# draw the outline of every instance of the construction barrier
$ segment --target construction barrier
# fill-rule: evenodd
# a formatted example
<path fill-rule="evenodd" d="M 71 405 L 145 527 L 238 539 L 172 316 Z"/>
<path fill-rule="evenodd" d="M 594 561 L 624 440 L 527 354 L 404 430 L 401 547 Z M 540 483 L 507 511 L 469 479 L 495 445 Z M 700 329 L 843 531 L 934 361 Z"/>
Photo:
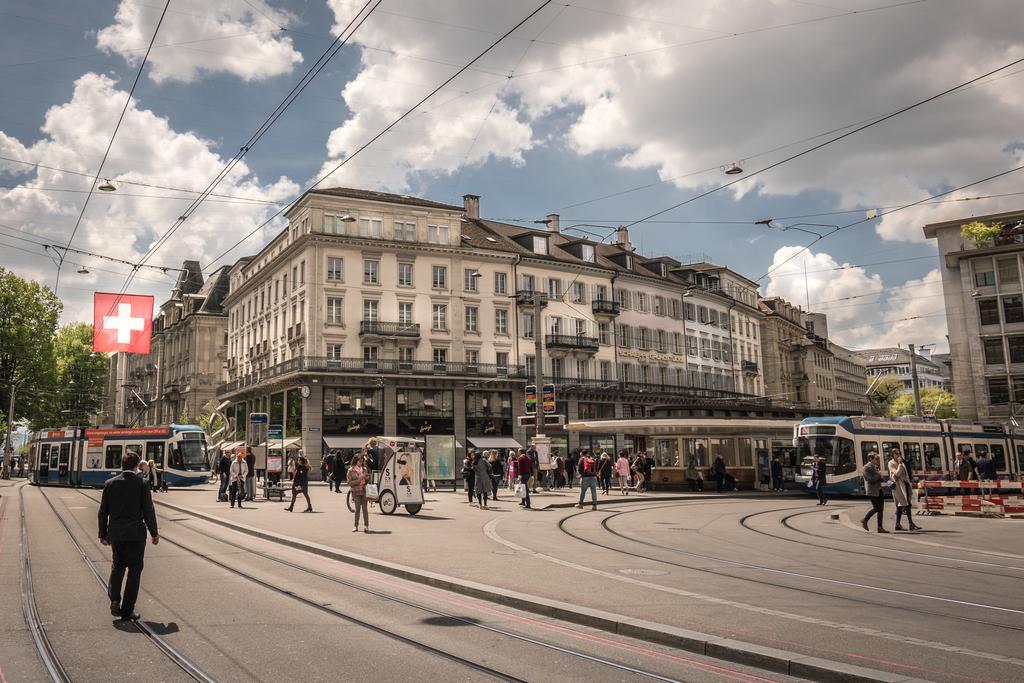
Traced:
<path fill-rule="evenodd" d="M 983 515 L 999 516 L 1024 512 L 1024 498 L 1020 494 L 1022 490 L 1022 483 L 1008 480 L 980 481 L 923 481 L 918 483 L 920 510 L 922 514 L 979 513 Z M 937 495 L 938 489 L 959 491 L 957 495 Z"/>

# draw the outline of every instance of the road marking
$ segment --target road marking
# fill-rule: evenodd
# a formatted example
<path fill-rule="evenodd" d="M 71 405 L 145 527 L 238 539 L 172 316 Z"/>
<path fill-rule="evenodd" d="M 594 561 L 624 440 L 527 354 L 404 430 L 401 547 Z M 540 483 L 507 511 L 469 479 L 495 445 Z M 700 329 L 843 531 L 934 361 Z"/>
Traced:
<path fill-rule="evenodd" d="M 586 566 L 532 550 L 503 538 L 496 530 L 501 519 L 493 519 L 484 526 L 484 534 L 495 542 L 515 550 L 549 562 L 601 577 L 718 605 L 728 606 L 769 616 L 789 619 L 805 623 L 893 641 L 903 644 L 916 645 L 949 653 L 954 652 L 965 655 L 1024 667 L 1024 660 L 992 653 L 982 652 L 945 643 L 916 638 L 902 634 L 890 633 L 870 628 L 830 621 L 814 617 L 806 616 L 697 593 L 673 587 L 652 583 Z"/>

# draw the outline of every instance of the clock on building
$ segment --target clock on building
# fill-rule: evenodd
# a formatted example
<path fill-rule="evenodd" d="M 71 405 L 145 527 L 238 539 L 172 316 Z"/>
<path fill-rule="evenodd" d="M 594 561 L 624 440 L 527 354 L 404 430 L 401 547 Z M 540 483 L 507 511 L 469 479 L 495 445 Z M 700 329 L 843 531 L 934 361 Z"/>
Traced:
<path fill-rule="evenodd" d="M 310 388 L 307 386 L 301 386 L 299 390 L 302 397 L 303 398 L 308 398 L 310 395 Z"/>

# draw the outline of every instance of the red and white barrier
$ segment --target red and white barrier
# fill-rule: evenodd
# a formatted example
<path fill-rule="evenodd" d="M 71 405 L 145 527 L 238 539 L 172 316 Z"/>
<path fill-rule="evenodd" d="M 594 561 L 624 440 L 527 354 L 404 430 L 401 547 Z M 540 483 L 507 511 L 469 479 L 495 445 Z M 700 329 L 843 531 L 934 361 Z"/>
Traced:
<path fill-rule="evenodd" d="M 931 488 L 951 488 L 971 490 L 1024 491 L 1024 482 L 1005 480 L 987 480 L 983 481 L 971 480 L 969 481 L 924 481 L 923 483 L 926 489 Z"/>

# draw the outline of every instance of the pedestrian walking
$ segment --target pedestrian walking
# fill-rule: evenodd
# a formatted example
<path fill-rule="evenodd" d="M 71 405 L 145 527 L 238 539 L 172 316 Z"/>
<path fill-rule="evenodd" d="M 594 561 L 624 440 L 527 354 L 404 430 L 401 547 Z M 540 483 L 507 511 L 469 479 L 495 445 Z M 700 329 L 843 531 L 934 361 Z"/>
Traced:
<path fill-rule="evenodd" d="M 494 501 L 498 502 L 498 491 L 501 484 L 504 468 L 498 450 L 492 450 L 488 458 L 488 464 L 491 472 L 492 492 L 492 497 Z"/>
<path fill-rule="evenodd" d="M 635 484 L 635 490 L 637 493 L 641 493 L 645 491 L 645 479 L 643 471 L 643 466 L 638 454 L 634 459 L 631 467 L 631 471 Z"/>
<path fill-rule="evenodd" d="M 538 478 L 541 476 L 540 471 L 539 456 L 535 447 L 531 446 L 527 452 L 527 454 L 531 460 L 532 470 L 532 475 L 530 480 L 530 484 L 533 493 L 537 493 L 537 488 Z"/>
<path fill-rule="evenodd" d="M 307 507 L 303 512 L 309 513 L 314 511 L 308 494 L 308 478 L 310 467 L 309 461 L 305 456 L 300 454 L 297 459 L 295 473 L 292 484 L 292 502 L 286 510 L 292 513 L 295 502 L 299 493 L 303 495 L 307 503 Z"/>
<path fill-rule="evenodd" d="M 589 452 L 585 452 L 580 459 L 578 467 L 578 473 L 580 476 L 580 490 L 579 501 L 575 507 L 582 508 L 586 492 L 589 490 L 591 495 L 592 510 L 597 511 L 597 488 L 598 468 L 597 461 Z"/>
<path fill-rule="evenodd" d="M 329 476 L 330 470 L 333 464 L 333 460 L 332 456 L 329 452 L 327 455 L 322 457 L 320 467 L 321 481 L 325 482 L 329 482 Z"/>
<path fill-rule="evenodd" d="M 243 508 L 242 503 L 245 497 L 245 480 L 247 469 L 243 450 L 239 449 L 236 453 L 236 459 L 230 464 L 229 473 L 229 497 L 231 508 L 235 507 L 236 499 L 239 509 Z"/>
<path fill-rule="evenodd" d="M 520 449 L 517 453 L 513 453 L 508 459 L 508 482 L 510 490 L 514 491 L 519 482 L 518 469 L 518 458 L 522 456 L 525 453 Z"/>
<path fill-rule="evenodd" d="M 781 492 L 784 490 L 784 473 L 782 464 L 778 456 L 773 456 L 770 465 L 770 471 L 772 491 Z"/>
<path fill-rule="evenodd" d="M 247 447 L 245 459 L 247 469 L 245 482 L 246 498 L 247 501 L 255 501 L 255 483 L 256 471 L 255 467 L 256 461 L 256 457 L 251 447 Z"/>
<path fill-rule="evenodd" d="M 579 455 L 580 451 L 570 452 L 565 462 L 565 468 L 564 468 L 567 480 L 567 486 L 571 488 L 574 483 L 579 460 Z"/>
<path fill-rule="evenodd" d="M 560 489 L 565 486 L 567 481 L 565 460 L 558 456 L 555 460 L 555 488 Z"/>
<path fill-rule="evenodd" d="M 910 531 L 915 531 L 921 529 L 913 521 L 910 501 L 912 489 L 912 483 L 909 476 L 899 448 L 892 448 L 891 453 L 892 458 L 888 464 L 888 468 L 894 502 L 896 506 L 896 520 L 894 530 L 903 531 L 901 521 L 903 514 L 907 516 Z"/>
<path fill-rule="evenodd" d="M 336 494 L 341 492 L 341 484 L 346 478 L 346 465 L 341 455 L 335 452 L 330 473 L 330 484 Z"/>
<path fill-rule="evenodd" d="M 653 483 L 653 458 L 648 455 L 645 450 L 640 454 L 645 482 L 645 490 L 649 490 Z"/>
<path fill-rule="evenodd" d="M 533 475 L 533 463 L 528 453 L 521 451 L 517 461 L 517 471 L 519 475 L 519 486 L 522 486 L 522 493 L 520 505 L 528 509 L 531 507 L 530 496 L 530 481 Z"/>
<path fill-rule="evenodd" d="M 818 497 L 818 505 L 823 505 L 827 504 L 827 499 L 825 498 L 824 489 L 827 483 L 827 464 L 824 458 L 819 454 L 814 458 L 812 473 L 812 485 Z"/>
<path fill-rule="evenodd" d="M 362 512 L 365 533 L 369 533 L 368 512 L 368 501 L 366 497 L 366 488 L 369 472 L 365 464 L 366 460 L 364 455 L 360 453 L 353 456 L 349 463 L 346 475 L 346 480 L 349 486 L 354 510 L 354 526 L 351 532 L 358 532 L 360 512 Z"/>
<path fill-rule="evenodd" d="M 98 534 L 100 542 L 112 548 L 112 566 L 108 584 L 108 595 L 110 602 L 110 614 L 122 620 L 132 620 L 140 618 L 135 609 L 143 567 L 147 529 L 154 545 L 158 544 L 159 539 L 156 516 L 149 487 L 133 472 L 139 463 L 140 457 L 134 453 L 129 453 L 123 458 L 121 475 L 111 478 L 105 483 L 98 512 Z"/>
<path fill-rule="evenodd" d="M 472 464 L 474 485 L 474 491 L 479 509 L 484 509 L 488 508 L 488 500 L 493 484 L 490 467 L 486 458 L 481 453 L 477 452 L 474 455 Z"/>
<path fill-rule="evenodd" d="M 613 469 L 613 465 L 607 452 L 602 452 L 598 464 L 598 474 L 603 494 L 608 495 L 610 488 Z"/>
<path fill-rule="evenodd" d="M 877 514 L 877 533 L 889 533 L 883 528 L 884 497 L 882 486 L 882 477 L 880 469 L 880 460 L 877 452 L 872 451 L 868 456 L 868 461 L 862 469 L 862 475 L 865 485 L 865 492 L 873 507 L 861 520 L 862 527 L 867 531 L 869 519 Z"/>
<path fill-rule="evenodd" d="M 630 467 L 624 451 L 620 451 L 614 467 L 618 480 L 621 495 L 628 495 L 628 484 Z"/>

